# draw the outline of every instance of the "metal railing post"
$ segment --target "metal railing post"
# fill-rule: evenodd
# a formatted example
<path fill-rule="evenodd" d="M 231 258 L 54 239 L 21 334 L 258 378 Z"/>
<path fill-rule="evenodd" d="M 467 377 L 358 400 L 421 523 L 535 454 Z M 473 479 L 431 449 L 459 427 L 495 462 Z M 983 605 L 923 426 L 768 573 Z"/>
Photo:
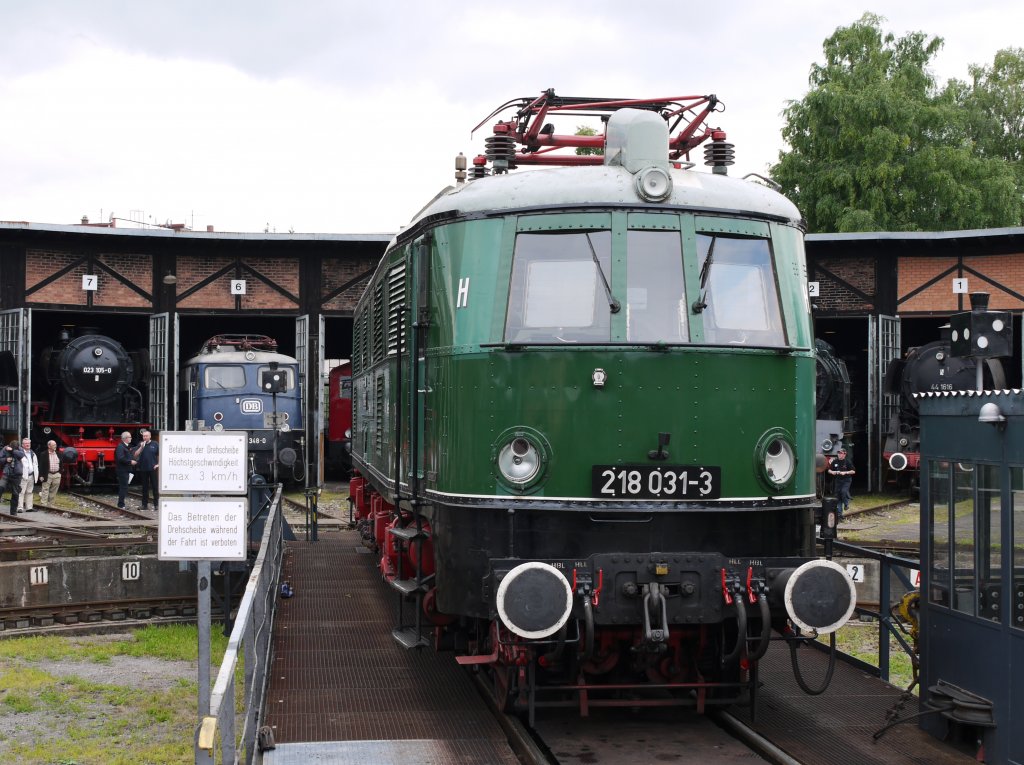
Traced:
<path fill-rule="evenodd" d="M 194 748 L 194 758 L 197 765 L 213 765 L 217 734 L 221 736 L 221 760 L 224 765 L 240 762 L 251 763 L 256 755 L 258 723 L 269 676 L 268 669 L 278 581 L 283 560 L 283 543 L 280 486 L 273 498 L 261 542 L 260 551 L 252 568 L 245 593 L 239 605 L 234 627 L 212 691 L 208 696 L 208 706 L 196 730 Z M 241 652 L 244 663 L 244 710 L 240 718 L 235 717 L 235 673 Z M 238 718 L 241 722 L 240 736 L 238 730 Z"/>

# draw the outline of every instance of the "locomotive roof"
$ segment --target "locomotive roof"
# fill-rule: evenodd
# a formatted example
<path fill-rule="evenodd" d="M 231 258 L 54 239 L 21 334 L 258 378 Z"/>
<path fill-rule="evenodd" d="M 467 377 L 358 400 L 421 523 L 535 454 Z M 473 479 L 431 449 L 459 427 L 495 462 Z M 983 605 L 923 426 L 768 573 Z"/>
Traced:
<path fill-rule="evenodd" d="M 622 166 L 603 165 L 578 167 L 555 167 L 526 170 L 490 176 L 445 189 L 417 214 L 410 226 L 425 218 L 439 214 L 456 212 L 461 215 L 510 211 L 531 208 L 642 205 L 647 212 L 654 208 L 679 208 L 714 211 L 726 211 L 780 219 L 798 225 L 802 219 L 795 205 L 784 196 L 761 184 L 706 172 L 672 168 L 670 172 L 673 183 L 671 195 L 663 202 L 655 204 L 644 203 L 635 189 L 634 174 Z"/>
<path fill-rule="evenodd" d="M 234 349 L 225 350 L 202 351 L 188 359 L 187 364 L 208 363 L 225 363 L 232 364 L 277 362 L 281 364 L 296 364 L 296 358 L 273 351 L 250 350 L 246 351 Z"/>

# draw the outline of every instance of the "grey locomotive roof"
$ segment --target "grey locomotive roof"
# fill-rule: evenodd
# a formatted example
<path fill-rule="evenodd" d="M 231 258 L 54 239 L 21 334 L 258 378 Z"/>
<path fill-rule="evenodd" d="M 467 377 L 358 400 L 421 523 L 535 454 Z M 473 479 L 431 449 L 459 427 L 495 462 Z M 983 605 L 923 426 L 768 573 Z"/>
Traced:
<path fill-rule="evenodd" d="M 645 203 L 634 187 L 634 175 L 623 166 L 601 165 L 574 167 L 552 167 L 517 171 L 475 180 L 444 190 L 414 218 L 410 225 L 425 217 L 453 211 L 463 214 L 506 211 L 538 207 L 569 207 L 583 205 L 629 205 Z M 721 175 L 684 169 L 671 169 L 673 191 L 663 203 L 646 203 L 649 208 L 676 206 L 690 208 L 739 211 L 785 219 L 797 224 L 802 219 L 795 205 L 782 195 L 761 184 Z"/>
<path fill-rule="evenodd" d="M 217 364 L 236 364 L 267 363 L 275 361 L 282 364 L 295 364 L 296 360 L 294 357 L 271 351 L 262 351 L 254 350 L 248 351 L 255 355 L 250 360 L 246 355 L 247 351 L 233 350 L 229 351 L 205 351 L 194 355 L 187 360 L 186 364 L 198 363 Z"/>

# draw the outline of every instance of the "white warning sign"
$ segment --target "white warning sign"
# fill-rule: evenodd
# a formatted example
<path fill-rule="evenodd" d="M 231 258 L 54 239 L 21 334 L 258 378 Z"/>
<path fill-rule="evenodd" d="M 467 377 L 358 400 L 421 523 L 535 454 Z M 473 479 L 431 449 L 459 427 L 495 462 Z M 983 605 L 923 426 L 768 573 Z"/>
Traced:
<path fill-rule="evenodd" d="M 242 498 L 214 498 L 206 499 L 162 498 L 159 503 L 159 531 L 158 560 L 246 560 L 247 499 Z"/>
<path fill-rule="evenodd" d="M 186 431 L 182 432 L 163 432 L 160 437 L 159 476 L 161 493 L 245 494 L 247 483 L 247 434 L 241 431 L 201 432 Z"/>

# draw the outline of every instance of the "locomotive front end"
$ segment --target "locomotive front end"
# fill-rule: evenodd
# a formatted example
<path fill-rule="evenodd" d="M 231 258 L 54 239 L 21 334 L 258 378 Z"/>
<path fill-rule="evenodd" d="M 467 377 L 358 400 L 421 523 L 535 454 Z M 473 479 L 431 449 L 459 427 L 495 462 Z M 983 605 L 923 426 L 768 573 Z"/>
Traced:
<path fill-rule="evenodd" d="M 381 551 L 381 571 L 405 593 L 424 592 L 422 612 L 468 653 L 460 662 L 491 665 L 501 685 L 565 693 L 650 682 L 697 693 L 698 704 L 730 703 L 749 689 L 749 669 L 765 652 L 771 631 L 824 634 L 840 627 L 854 609 L 855 591 L 845 570 L 815 559 L 815 362 L 799 214 L 788 201 L 763 186 L 722 177 L 716 168 L 730 161 L 718 133 L 710 154 L 717 172 L 696 174 L 673 164 L 666 120 L 655 110 L 612 109 L 601 164 L 483 177 L 441 196 L 388 252 L 356 312 L 353 359 L 353 495 L 367 543 Z"/>

